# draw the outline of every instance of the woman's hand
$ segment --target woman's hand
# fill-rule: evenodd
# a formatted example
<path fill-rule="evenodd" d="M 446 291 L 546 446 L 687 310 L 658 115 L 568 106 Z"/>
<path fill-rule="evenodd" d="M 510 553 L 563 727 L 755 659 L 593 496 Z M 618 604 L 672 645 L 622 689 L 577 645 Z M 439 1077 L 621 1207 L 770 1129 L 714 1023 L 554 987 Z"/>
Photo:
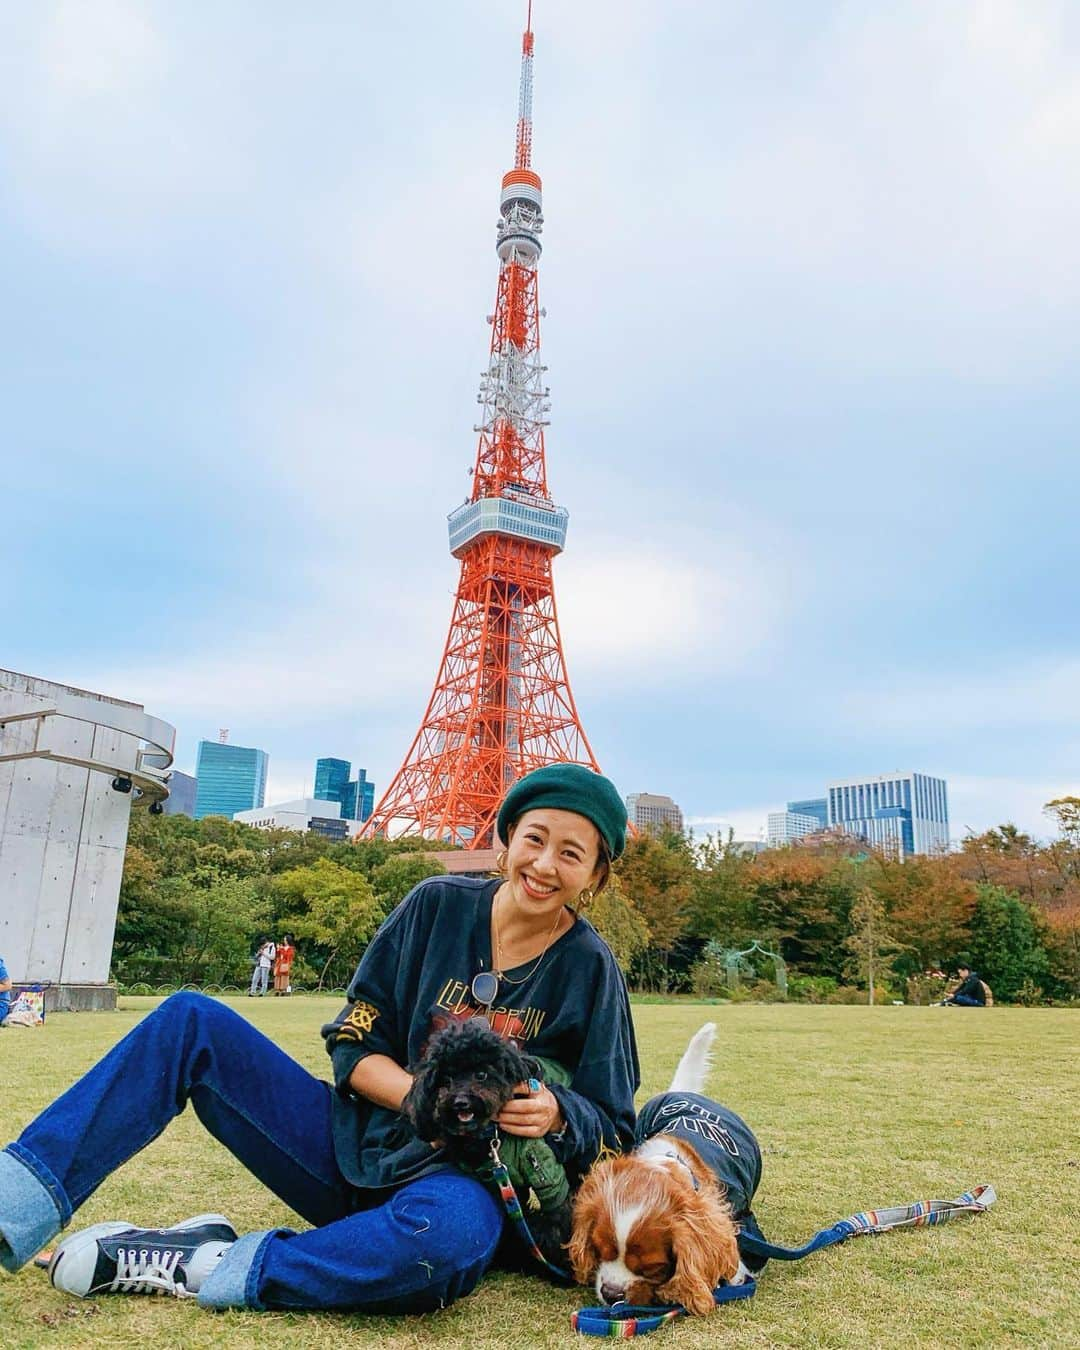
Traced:
<path fill-rule="evenodd" d="M 506 1104 L 495 1122 L 510 1135 L 538 1138 L 550 1133 L 558 1133 L 566 1127 L 558 1101 L 546 1086 L 534 1079 L 529 1083 L 520 1083 L 515 1089 L 515 1097 Z M 532 1090 L 532 1085 L 536 1085 L 536 1091 Z"/>

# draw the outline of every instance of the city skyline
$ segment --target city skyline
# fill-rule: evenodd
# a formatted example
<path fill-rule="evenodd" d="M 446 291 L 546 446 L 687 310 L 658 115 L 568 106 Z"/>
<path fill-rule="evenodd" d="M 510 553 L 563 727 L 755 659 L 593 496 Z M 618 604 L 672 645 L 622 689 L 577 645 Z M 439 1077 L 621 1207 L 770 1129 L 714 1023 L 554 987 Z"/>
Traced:
<path fill-rule="evenodd" d="M 1044 801 L 1077 790 L 1079 638 L 1067 622 L 1080 549 L 1071 520 L 1080 471 L 1071 443 L 1080 403 L 1072 368 L 1080 279 L 1075 273 L 1080 35 L 1053 3 L 888 8 L 686 6 L 673 26 L 667 6 L 545 1 L 537 10 L 536 154 L 545 174 L 544 346 L 553 398 L 549 445 L 575 546 L 554 567 L 571 684 L 598 761 L 623 793 L 653 783 L 677 800 L 697 833 L 728 823 L 752 838 L 771 811 L 831 779 L 913 764 L 948 781 L 953 838 L 1008 820 L 1045 838 Z M 269 800 L 299 798 L 321 747 L 356 747 L 375 784 L 389 783 L 432 681 L 457 567 L 445 554 L 446 511 L 469 491 L 476 381 L 487 353 L 493 177 L 504 170 L 522 12 L 482 0 L 426 19 L 328 1 L 313 24 L 276 5 L 192 12 L 111 0 L 101 7 L 25 6 L 10 14 L 0 132 L 10 186 L 0 216 L 11 282 L 5 412 L 17 488 L 36 500 L 0 538 L 8 666 L 140 703 L 178 727 L 177 768 L 193 771 L 196 741 L 229 724 L 234 740 L 270 751 Z M 140 520 L 171 542 L 149 563 Z M 418 268 L 434 239 L 453 267 Z"/>

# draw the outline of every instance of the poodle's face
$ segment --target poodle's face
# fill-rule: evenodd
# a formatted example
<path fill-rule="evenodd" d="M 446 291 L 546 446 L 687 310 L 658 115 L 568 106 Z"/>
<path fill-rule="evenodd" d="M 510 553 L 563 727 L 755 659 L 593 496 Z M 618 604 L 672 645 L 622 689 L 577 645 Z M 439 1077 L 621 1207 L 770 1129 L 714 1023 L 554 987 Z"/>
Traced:
<path fill-rule="evenodd" d="M 429 1042 L 423 1059 L 415 1068 L 413 1085 L 402 1107 L 419 1137 L 428 1141 L 475 1138 L 486 1130 L 512 1096 L 515 1088 L 534 1072 L 530 1062 L 511 1045 L 495 1034 L 481 1019 L 449 1025 L 435 1034 Z"/>

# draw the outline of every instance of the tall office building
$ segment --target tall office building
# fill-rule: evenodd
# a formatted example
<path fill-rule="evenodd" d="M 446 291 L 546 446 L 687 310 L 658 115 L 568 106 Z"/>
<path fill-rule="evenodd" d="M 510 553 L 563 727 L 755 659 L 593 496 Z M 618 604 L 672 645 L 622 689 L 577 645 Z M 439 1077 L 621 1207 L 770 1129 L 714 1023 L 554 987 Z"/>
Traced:
<path fill-rule="evenodd" d="M 181 814 L 194 816 L 197 785 L 197 778 L 173 769 L 168 779 L 169 796 L 163 803 L 163 814 Z"/>
<path fill-rule="evenodd" d="M 268 763 L 268 753 L 259 749 L 203 740 L 199 742 L 196 769 L 197 786 L 194 815 L 197 820 L 209 815 L 221 815 L 231 819 L 236 812 L 264 805 Z"/>
<path fill-rule="evenodd" d="M 657 831 L 668 828 L 681 833 L 683 829 L 683 814 L 680 808 L 669 796 L 647 793 L 629 794 L 625 801 L 630 822 L 640 831 L 649 830 Z"/>
<path fill-rule="evenodd" d="M 357 779 L 347 782 L 342 800 L 342 817 L 348 820 L 366 821 L 373 813 L 375 784 L 367 780 L 366 770 L 358 768 Z"/>
<path fill-rule="evenodd" d="M 336 802 L 343 805 L 351 771 L 351 762 L 334 758 L 321 758 L 316 761 L 315 784 L 313 798 L 320 800 Z"/>
<path fill-rule="evenodd" d="M 825 829 L 828 825 L 828 798 L 816 798 L 793 801 L 788 801 L 786 805 L 786 812 L 797 815 L 814 817 L 818 823 L 818 829 Z"/>
<path fill-rule="evenodd" d="M 901 859 L 916 854 L 930 854 L 947 851 L 949 844 L 946 780 L 914 772 L 906 772 L 834 781 L 828 785 L 829 826 L 863 838 L 871 844 L 886 849 Z"/>
<path fill-rule="evenodd" d="M 789 810 L 781 812 L 770 812 L 767 817 L 767 845 L 771 848 L 787 846 L 798 839 L 820 831 L 824 827 L 818 816 L 794 811 L 789 802 Z"/>

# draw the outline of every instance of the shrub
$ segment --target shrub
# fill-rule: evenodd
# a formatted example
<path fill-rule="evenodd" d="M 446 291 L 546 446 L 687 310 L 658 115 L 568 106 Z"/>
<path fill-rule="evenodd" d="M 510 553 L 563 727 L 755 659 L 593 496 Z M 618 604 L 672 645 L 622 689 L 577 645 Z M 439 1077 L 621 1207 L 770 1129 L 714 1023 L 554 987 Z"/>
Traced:
<path fill-rule="evenodd" d="M 794 974 L 788 978 L 788 997 L 793 1000 L 816 1004 L 822 1004 L 830 1001 L 830 996 L 835 993 L 838 987 L 838 981 L 831 977 Z"/>

